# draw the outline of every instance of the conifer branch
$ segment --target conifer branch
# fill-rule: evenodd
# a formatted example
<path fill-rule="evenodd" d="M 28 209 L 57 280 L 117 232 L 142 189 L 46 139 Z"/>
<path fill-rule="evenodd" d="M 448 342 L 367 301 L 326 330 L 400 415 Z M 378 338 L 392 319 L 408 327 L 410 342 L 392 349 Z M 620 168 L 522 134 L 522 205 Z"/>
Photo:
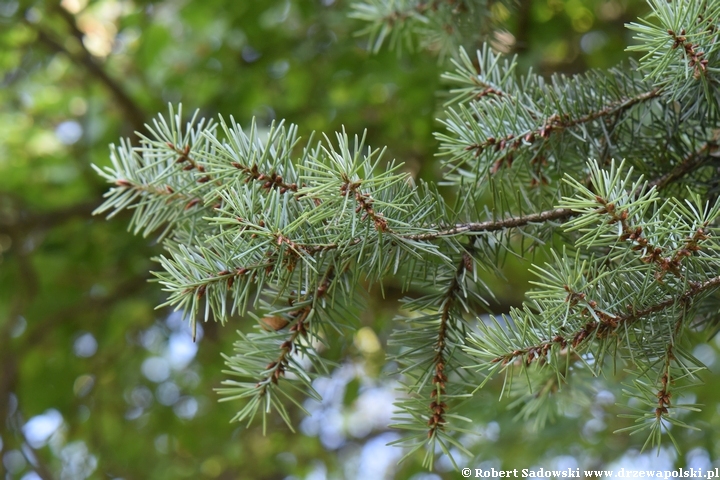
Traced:
<path fill-rule="evenodd" d="M 254 181 L 261 182 L 263 188 L 267 190 L 273 188 L 278 189 L 281 194 L 288 192 L 298 192 L 298 186 L 296 182 L 288 183 L 284 182 L 283 177 L 275 172 L 265 173 L 260 172 L 256 164 L 249 166 L 243 165 L 237 162 L 232 162 L 231 165 L 240 170 L 248 177 L 246 181 Z M 302 197 L 296 196 L 297 200 Z"/>
<path fill-rule="evenodd" d="M 440 149 L 449 167 L 445 178 L 454 185 L 469 181 L 478 186 L 478 196 L 487 188 L 487 176 L 498 177 L 500 182 L 512 178 L 515 185 L 522 184 L 524 193 L 530 186 L 538 191 L 533 196 L 542 196 L 542 190 L 553 190 L 557 174 L 570 168 L 579 177 L 587 157 L 629 156 L 626 152 L 636 148 L 633 142 L 627 141 L 641 126 L 632 127 L 644 113 L 635 115 L 630 112 L 647 112 L 652 116 L 652 107 L 663 94 L 663 89 L 631 74 L 617 70 L 606 73 L 594 72 L 569 78 L 557 76 L 548 83 L 535 74 L 515 79 L 512 73 L 516 65 L 514 60 L 503 64 L 499 56 L 483 50 L 477 57 L 483 73 L 478 73 L 465 53 L 461 51 L 461 62 L 456 62 L 457 72 L 445 77 L 462 87 L 451 92 L 458 94 L 455 99 L 459 104 L 448 108 L 444 123 L 448 132 L 435 135 L 441 143 Z M 477 87 L 478 82 L 498 85 L 497 91 L 518 92 L 514 95 L 496 95 L 472 100 L 484 91 Z M 626 123 L 631 135 L 617 135 L 616 128 Z M 646 141 L 657 144 L 666 138 L 648 136 Z M 614 127 L 610 133 L 607 128 L 608 119 Z"/>
<path fill-rule="evenodd" d="M 430 408 L 432 414 L 428 421 L 428 438 L 433 438 L 437 430 L 443 428 L 446 423 L 445 415 L 449 407 L 444 400 L 448 378 L 446 373 L 447 353 L 447 331 L 452 328 L 451 321 L 451 310 L 455 308 L 458 295 L 462 294 L 463 289 L 462 284 L 465 271 L 472 271 L 473 265 L 472 257 L 474 238 L 471 238 L 471 242 L 468 248 L 463 252 L 455 273 L 443 297 L 437 340 L 434 346 L 435 354 L 432 361 L 432 368 L 435 372 L 432 381 L 431 401 Z"/>
<path fill-rule="evenodd" d="M 488 148 L 492 148 L 495 152 L 508 150 L 512 152 L 523 146 L 530 146 L 539 141 L 541 142 L 549 138 L 551 134 L 575 127 L 601 118 L 618 114 L 637 104 L 659 97 L 662 91 L 659 87 L 649 91 L 641 93 L 633 97 L 618 100 L 576 118 L 572 118 L 567 114 L 561 116 L 556 113 L 551 115 L 541 122 L 540 126 L 516 134 L 510 133 L 503 138 L 489 137 L 482 142 L 465 146 L 465 150 L 473 152 L 476 157 Z M 498 166 L 505 162 L 512 164 L 511 157 L 507 154 L 496 161 L 495 165 Z"/>
<path fill-rule="evenodd" d="M 657 187 L 660 191 L 672 183 L 678 180 L 692 172 L 697 168 L 703 165 L 717 150 L 718 146 L 713 142 L 706 142 L 698 149 L 689 154 L 678 164 L 670 171 L 653 180 L 648 183 L 648 187 Z"/>
<path fill-rule="evenodd" d="M 446 1 L 441 0 L 364 0 L 355 2 L 352 6 L 353 10 L 350 16 L 365 22 L 368 25 L 357 33 L 369 36 L 369 49 L 375 52 L 379 51 L 383 44 L 387 41 L 391 49 L 412 48 L 417 44 L 422 48 L 443 56 L 452 55 L 457 52 L 457 47 L 473 39 L 473 44 L 479 44 L 491 32 L 489 26 L 494 22 L 493 11 L 490 7 L 493 1 L 461 0 Z M 514 8 L 516 2 L 504 1 L 505 7 Z"/>
<path fill-rule="evenodd" d="M 309 327 L 307 320 L 313 308 L 313 304 L 323 297 L 327 292 L 330 285 L 330 278 L 332 275 L 332 266 L 328 271 L 320 285 L 315 290 L 314 295 L 310 296 L 306 295 L 304 300 L 313 302 L 306 305 L 299 310 L 290 312 L 287 314 L 290 320 L 280 321 L 270 327 L 277 331 L 290 324 L 290 334 L 286 340 L 281 343 L 279 356 L 273 361 L 268 364 L 266 368 L 267 375 L 257 383 L 257 387 L 261 396 L 265 394 L 270 383 L 277 384 L 280 378 L 284 377 L 285 373 L 289 367 L 289 357 L 298 350 L 297 342 L 301 339 L 307 340 Z"/>
<path fill-rule="evenodd" d="M 476 222 L 457 224 L 451 228 L 443 227 L 438 231 L 424 234 L 413 235 L 403 237 L 413 240 L 430 240 L 442 237 L 485 232 L 490 232 L 512 228 L 522 227 L 528 224 L 567 220 L 575 214 L 571 209 L 563 208 L 559 208 L 521 216 L 483 222 Z"/>
<path fill-rule="evenodd" d="M 668 391 L 642 380 L 658 370 L 666 362 L 670 378 L 691 378 L 699 368 L 691 354 L 677 350 L 676 343 L 683 332 L 678 324 L 678 309 L 682 310 L 681 319 L 684 326 L 690 316 L 690 306 L 699 305 L 701 297 L 720 287 L 714 251 L 719 247 L 712 228 L 720 215 L 720 204 L 708 205 L 697 195 L 684 202 L 671 198 L 662 203 L 656 188 L 647 189 L 647 185 L 613 162 L 605 172 L 595 163 L 590 164 L 590 185 L 570 177 L 566 179 L 576 196 L 563 198 L 560 207 L 572 210 L 575 214 L 564 226 L 566 232 L 580 231 L 585 234 L 575 240 L 575 259 L 555 255 L 553 263 L 536 269 L 541 281 L 534 282 L 540 289 L 528 293 L 535 306 L 512 310 L 506 322 L 480 323 L 481 334 L 471 334 L 465 352 L 481 359 L 479 368 L 488 374 L 487 379 L 502 371 L 511 377 L 516 367 L 528 375 L 528 389 L 533 389 L 533 378 L 544 379 L 542 371 L 548 369 L 564 383 L 569 372 L 586 367 L 596 376 L 603 370 L 607 354 L 626 359 L 638 376 L 628 394 L 653 407 L 653 418 L 682 426 L 687 426 L 658 406 L 658 399 L 665 404 Z M 651 428 L 651 442 L 660 443 L 661 421 Z M 550 401 L 542 389 L 533 402 Z M 683 355 L 691 365 L 685 365 L 678 355 Z M 664 277 L 667 272 L 674 274 L 670 281 Z M 651 423 L 637 423 L 638 430 Z M 647 418 L 644 411 L 638 418 Z M 578 353 L 571 358 L 570 351 Z"/>
<path fill-rule="evenodd" d="M 676 381 L 672 376 L 672 362 L 676 359 L 675 348 L 675 344 L 681 332 L 681 328 L 684 322 L 684 318 L 685 310 L 682 315 L 680 315 L 673 329 L 673 335 L 671 341 L 668 343 L 664 358 L 663 367 L 659 378 L 660 388 L 656 394 L 657 400 L 657 406 L 655 410 L 655 416 L 658 421 L 667 416 L 672 404 L 671 400 L 672 396 L 672 392 L 670 386 Z"/>
<path fill-rule="evenodd" d="M 476 53 L 476 59 L 472 60 L 465 49 L 460 49 L 459 58 L 450 60 L 455 67 L 455 71 L 443 73 L 442 78 L 461 87 L 451 89 L 450 93 L 456 95 L 444 105 L 446 106 L 474 101 L 488 101 L 497 98 L 508 98 L 514 103 L 518 101 L 516 97 L 520 88 L 515 80 L 514 71 L 516 64 L 516 56 L 509 60 L 499 54 L 495 54 L 486 42 Z"/>
<path fill-rule="evenodd" d="M 645 52 L 640 67 L 657 86 L 669 86 L 667 96 L 673 100 L 677 100 L 685 116 L 715 116 L 718 108 L 718 80 L 716 72 L 710 68 L 719 51 L 717 40 L 717 20 L 720 13 L 720 5 L 714 2 L 686 2 L 679 4 L 650 0 L 652 12 L 648 17 L 655 20 L 640 19 L 640 23 L 630 23 L 627 28 L 637 33 L 634 38 L 640 42 L 627 50 Z"/>
<path fill-rule="evenodd" d="M 364 212 L 361 220 L 370 219 L 373 223 L 376 230 L 380 232 L 389 232 L 388 225 L 382 213 L 376 212 L 372 205 L 374 201 L 371 196 L 360 191 L 361 181 L 351 182 L 349 178 L 345 177 L 344 182 L 340 188 L 341 195 L 346 196 L 353 196 L 357 204 L 355 213 Z"/>
<path fill-rule="evenodd" d="M 608 338 L 636 321 L 679 305 L 689 304 L 696 297 L 711 290 L 720 285 L 720 275 L 701 282 L 695 282 L 689 283 L 690 287 L 678 296 L 671 296 L 657 303 L 638 310 L 631 308 L 629 312 L 616 312 L 610 313 L 599 310 L 593 310 L 594 316 L 579 329 L 568 334 L 559 333 L 554 337 L 530 346 L 520 348 L 496 357 L 491 360 L 492 363 L 508 364 L 518 357 L 524 357 L 526 365 L 545 357 L 554 345 L 565 349 L 569 344 L 576 350 L 583 344 L 596 339 Z M 586 298 L 585 293 L 568 291 L 568 302 L 572 303 Z M 597 307 L 597 302 L 590 300 L 587 305 L 591 308 Z M 583 312 L 590 313 L 586 307 Z M 600 321 L 594 319 L 596 315 Z"/>
<path fill-rule="evenodd" d="M 394 330 L 390 340 L 406 394 L 398 399 L 398 428 L 411 432 L 395 443 L 425 450 L 425 465 L 432 466 L 436 449 L 466 451 L 457 439 L 460 403 L 477 383 L 469 370 L 479 370 L 486 382 L 501 371 L 511 378 L 516 368 L 527 377 L 527 394 L 507 383 L 510 396 L 519 393 L 526 417 L 547 418 L 547 401 L 582 370 L 599 376 L 609 364 L 608 355 L 624 362 L 637 376 L 628 392 L 654 411 L 642 410 L 636 432 L 649 426 L 653 443 L 659 440 L 664 424 L 686 426 L 669 412 L 682 406 L 670 401 L 672 382 L 695 376 L 700 363 L 679 344 L 696 306 L 720 286 L 717 225 L 720 207 L 692 189 L 682 198 L 668 197 L 665 187 L 696 172 L 716 151 L 717 118 L 691 96 L 703 87 L 706 99 L 718 100 L 711 62 L 720 52 L 707 31 L 710 21 L 687 27 L 679 23 L 720 12 L 720 0 L 707 12 L 691 1 L 669 7 L 664 0 L 650 0 L 659 20 L 638 28 L 648 54 L 639 64 L 653 71 L 644 78 L 635 65 L 569 77 L 515 76 L 516 62 L 492 53 L 487 45 L 478 53 L 476 65 L 463 50 L 446 78 L 455 84 L 440 134 L 440 154 L 447 158 L 446 182 L 458 187 L 453 205 L 432 184 L 416 183 L 396 163 L 382 160 L 384 150 L 366 148 L 363 136 L 352 139 L 343 131 L 299 149 L 296 126 L 273 125 L 266 136 L 220 119 L 218 125 L 193 121 L 184 129 L 177 115 L 155 121 L 138 149 L 124 142 L 112 151 L 112 167 L 101 172 L 113 186 L 101 211 L 135 208 L 134 228 L 148 233 L 164 225 L 159 281 L 169 294 L 166 304 L 187 312 L 193 325 L 202 314 L 224 322 L 235 314 L 260 317 L 253 333 L 240 332 L 234 355 L 226 358 L 227 373 L 241 379 L 224 381 L 223 400 L 244 400 L 234 420 L 246 420 L 275 411 L 290 426 L 286 400 L 302 409 L 295 392 L 318 399 L 311 379 L 330 368 L 316 347 L 353 315 L 355 287 L 363 280 L 374 283 L 396 275 L 409 290 L 425 292 L 418 298 L 404 298 L 401 319 L 407 327 Z M 498 271 L 505 251 L 521 255 L 544 244 L 556 245 L 562 237 L 563 247 L 545 265 L 531 267 L 538 276 L 522 310 L 512 309 L 506 318 L 480 322 L 475 333 L 462 315 L 476 311 L 493 294 L 476 270 Z M 468 6 L 468 15 L 487 15 L 473 2 L 438 2 L 367 0 L 356 5 L 356 17 L 364 19 L 376 49 L 387 38 L 393 43 L 446 24 L 456 5 Z M 625 157 L 643 173 L 654 157 L 666 160 L 657 178 L 647 183 L 640 174 L 608 159 Z M 428 41 L 444 49 L 457 32 L 446 31 Z"/>
<path fill-rule="evenodd" d="M 147 194 L 162 197 L 166 197 L 168 202 L 177 199 L 179 199 L 185 202 L 185 211 L 199 204 L 202 202 L 202 198 L 191 196 L 181 192 L 177 192 L 168 184 L 163 187 L 149 184 L 147 183 L 137 183 L 124 179 L 119 179 L 114 182 L 121 189 L 127 189 L 142 194 Z"/>
<path fill-rule="evenodd" d="M 665 249 L 661 246 L 651 244 L 643 234 L 643 226 L 631 226 L 628 222 L 629 212 L 626 208 L 619 211 L 614 203 L 605 199 L 598 195 L 595 200 L 603 207 L 597 210 L 598 215 L 606 214 L 611 218 L 607 221 L 610 225 L 619 223 L 621 227 L 619 240 L 634 243 L 632 250 L 642 252 L 641 261 L 645 263 L 655 263 L 659 268 L 655 275 L 656 280 L 661 281 L 667 272 L 671 273 L 682 279 L 681 266 L 682 259 L 700 250 L 699 243 L 708 238 L 707 234 L 704 230 L 707 226 L 707 222 L 695 231 L 692 237 L 686 237 L 682 248 L 678 249 L 672 257 L 665 257 Z"/>
<path fill-rule="evenodd" d="M 684 50 L 684 55 L 688 60 L 688 67 L 693 68 L 693 77 L 698 80 L 701 76 L 707 72 L 708 59 L 704 58 L 705 52 L 697 50 L 700 45 L 697 43 L 694 44 L 687 40 L 685 28 L 683 29 L 677 34 L 670 29 L 666 31 L 673 41 L 672 48 L 674 50 L 680 47 Z"/>

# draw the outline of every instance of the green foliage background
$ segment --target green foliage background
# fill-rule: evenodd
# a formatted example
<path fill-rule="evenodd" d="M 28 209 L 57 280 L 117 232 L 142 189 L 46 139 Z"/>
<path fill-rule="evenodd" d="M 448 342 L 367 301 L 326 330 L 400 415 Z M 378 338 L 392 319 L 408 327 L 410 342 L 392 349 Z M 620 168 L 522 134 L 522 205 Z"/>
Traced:
<path fill-rule="evenodd" d="M 207 323 L 196 355 L 187 367 L 172 370 L 171 379 L 182 392 L 176 403 L 166 406 L 151 398 L 158 386 L 141 373 L 145 360 L 162 355 L 178 325 L 166 321 L 170 311 L 153 309 L 165 300 L 158 285 L 145 282 L 156 265 L 148 259 L 160 251 L 153 241 L 125 233 L 127 218 L 109 222 L 90 215 L 107 187 L 89 166 L 109 164 L 107 145 L 144 128 L 142 124 L 171 103 L 182 102 L 187 112 L 198 107 L 204 116 L 230 115 L 246 126 L 254 115 L 262 125 L 281 117 L 299 125 L 305 139 L 312 131 L 360 133 L 367 128 L 369 145 L 383 146 L 410 171 L 430 180 L 440 169 L 432 132 L 441 129 L 436 119 L 444 94 L 440 76 L 447 66 L 425 52 L 367 52 L 365 39 L 354 35 L 363 25 L 347 18 L 351 2 L 339 0 L 191 1 L 128 2 L 115 0 L 47 2 L 1 0 L 0 5 L 0 451 L 8 478 L 20 478 L 34 470 L 42 478 L 198 478 L 318 478 L 310 474 L 356 478 L 365 446 L 385 432 L 380 428 L 327 449 L 319 435 L 291 434 L 278 418 L 265 437 L 258 426 L 245 429 L 229 423 L 236 406 L 218 402 L 213 389 L 222 381 L 220 352 L 230 352 L 236 329 L 249 330 L 251 323 L 237 320 L 224 328 Z M 610 433 L 626 425 L 617 417 L 611 394 L 618 398 L 617 382 L 611 382 L 594 403 L 573 408 L 542 431 L 532 430 L 533 418 L 514 420 L 514 409 L 496 401 L 499 385 L 484 390 L 469 403 L 482 436 L 466 441 L 478 458 L 461 460 L 461 466 L 519 468 L 559 465 L 561 457 L 573 457 L 581 467 L 606 467 L 621 457 L 628 461 L 644 440 Z M 626 0 L 545 0 L 521 2 L 515 12 L 499 7 L 492 12 L 510 32 L 496 40 L 500 47 L 519 54 L 521 65 L 546 73 L 612 66 L 625 59 L 631 35 L 623 26 L 647 10 L 645 3 Z M 340 394 L 340 423 L 348 422 L 363 391 L 388 384 L 383 369 L 386 342 L 400 295 L 399 285 L 389 283 L 384 300 L 375 289 L 362 316 L 361 335 L 324 353 L 329 357 L 358 367 L 362 374 L 352 378 Z M 692 421 L 704 430 L 681 433 L 683 453 L 660 452 L 663 460 L 683 466 L 699 458 L 720 459 L 720 443 L 714 441 L 720 421 L 714 384 L 718 381 L 717 344 L 711 340 L 698 355 L 709 363 L 705 387 L 697 391 L 697 402 L 708 406 Z M 500 302 L 492 308 L 498 314 L 521 302 L 529 280 L 525 263 L 510 259 L 504 267 L 511 283 L 493 282 Z M 64 421 L 46 445 L 29 446 L 23 423 L 50 410 L 59 411 Z M 383 473 L 389 478 L 438 478 L 422 473 L 419 456 Z M 98 345 L 89 358 L 77 354 L 88 332 Z M 192 416 L 183 414 L 182 403 L 193 399 L 197 408 Z M 441 464 L 436 475 L 444 478 L 459 478 Z M 25 444 L 25 460 L 17 457 Z"/>

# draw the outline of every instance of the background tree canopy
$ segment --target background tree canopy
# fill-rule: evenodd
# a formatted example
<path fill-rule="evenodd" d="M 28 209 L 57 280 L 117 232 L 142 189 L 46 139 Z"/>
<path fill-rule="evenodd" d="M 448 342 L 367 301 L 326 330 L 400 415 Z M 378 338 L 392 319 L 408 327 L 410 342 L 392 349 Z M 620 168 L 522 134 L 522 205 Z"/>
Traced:
<path fill-rule="evenodd" d="M 154 309 L 166 299 L 157 284 L 147 284 L 160 248 L 154 241 L 126 233 L 127 213 L 117 222 L 91 216 L 107 187 L 89 165 L 108 165 L 108 145 L 137 131 L 169 102 L 182 102 L 187 112 L 198 108 L 205 117 L 232 116 L 244 126 L 254 117 L 262 128 L 281 118 L 297 124 L 304 139 L 313 131 L 361 133 L 366 130 L 369 145 L 389 147 L 387 157 L 402 161 L 406 169 L 421 178 L 436 179 L 440 170 L 433 132 L 442 129 L 436 118 L 449 88 L 440 80 L 450 63 L 424 51 L 369 50 L 367 36 L 356 36 L 368 24 L 349 17 L 351 2 L 337 0 L 169 1 L 64 0 L 60 3 L 1 0 L 0 7 L 0 307 L 0 454 L 8 478 L 339 478 L 458 478 L 449 461 L 441 459 L 434 474 L 425 472 L 417 455 L 396 466 L 403 450 L 384 446 L 400 436 L 389 428 L 397 379 L 387 376 L 385 356 L 402 286 L 392 280 L 371 291 L 356 333 L 322 353 L 339 363 L 329 376 L 314 382 L 324 401 L 304 403 L 311 416 L 291 412 L 299 431 L 292 435 L 279 417 L 272 419 L 265 436 L 261 424 L 245 428 L 229 421 L 238 409 L 231 403 L 218 403 L 214 390 L 224 378 L 222 352 L 231 352 L 236 330 L 249 331 L 253 323 L 236 321 L 224 327 L 212 322 L 199 325 L 197 342 L 192 343 L 188 323 L 169 309 Z M 720 419 L 716 392 L 718 343 L 699 343 L 694 352 L 710 369 L 703 374 L 706 385 L 691 392 L 705 408 L 684 418 L 703 430 L 681 432 L 682 451 L 638 454 L 644 439 L 612 434 L 629 423 L 618 417 L 619 382 L 603 383 L 590 403 L 571 406 L 541 431 L 533 428 L 535 418 L 515 418 L 519 408 L 497 401 L 502 383 L 491 384 L 473 398 L 470 410 L 478 435 L 463 440 L 477 458 L 456 457 L 460 466 L 508 468 L 584 468 L 693 466 L 707 468 L 720 457 L 716 433 Z M 625 0 L 522 0 L 513 10 L 493 2 L 492 17 L 506 30 L 493 36 L 495 48 L 519 54 L 520 69 L 532 66 L 542 74 L 610 67 L 625 59 L 632 34 L 623 26 L 648 11 L 647 4 Z M 530 279 L 526 262 L 510 257 L 502 268 L 510 282 L 491 282 L 497 298 L 490 311 L 501 314 L 521 304 Z"/>

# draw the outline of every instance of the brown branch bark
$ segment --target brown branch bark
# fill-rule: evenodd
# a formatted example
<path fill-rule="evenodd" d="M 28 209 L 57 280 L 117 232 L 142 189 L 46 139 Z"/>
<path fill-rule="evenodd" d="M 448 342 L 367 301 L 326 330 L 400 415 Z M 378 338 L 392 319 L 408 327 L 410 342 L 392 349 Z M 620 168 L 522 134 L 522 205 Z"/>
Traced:
<path fill-rule="evenodd" d="M 577 213 L 570 209 L 553 209 L 524 216 L 516 217 L 512 217 L 500 220 L 472 223 L 456 224 L 455 226 L 431 233 L 405 236 L 403 238 L 414 240 L 431 240 L 442 237 L 481 232 L 489 232 L 524 226 L 533 223 L 542 223 L 550 221 L 565 221 Z"/>

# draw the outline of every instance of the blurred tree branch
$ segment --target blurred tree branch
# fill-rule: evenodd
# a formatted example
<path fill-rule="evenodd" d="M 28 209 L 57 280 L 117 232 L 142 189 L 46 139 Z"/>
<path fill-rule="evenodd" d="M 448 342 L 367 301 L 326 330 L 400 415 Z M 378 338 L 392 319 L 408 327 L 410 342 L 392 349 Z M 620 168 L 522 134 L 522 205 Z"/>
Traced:
<path fill-rule="evenodd" d="M 37 228 L 44 229 L 48 229 L 65 222 L 76 217 L 84 217 L 89 218 L 98 202 L 86 202 L 77 204 L 47 212 L 32 212 L 20 203 L 16 201 L 13 209 L 14 215 L 2 217 L 0 217 L 0 233 L 7 233 L 14 237 L 18 236 L 22 233 L 26 233 Z M 0 200 L 4 197 L 6 202 L 9 196 L 6 192 L 0 192 Z"/>
<path fill-rule="evenodd" d="M 60 11 L 60 16 L 71 32 L 72 36 L 76 39 L 79 46 L 79 53 L 73 53 L 60 41 L 54 38 L 52 34 L 39 24 L 33 24 L 25 19 L 25 23 L 36 32 L 38 41 L 50 51 L 66 55 L 72 62 L 84 67 L 89 74 L 106 87 L 122 110 L 126 119 L 132 126 L 135 131 L 143 131 L 146 116 L 143 110 L 127 92 L 121 83 L 110 76 L 87 49 L 82 41 L 83 34 L 76 25 L 74 16 L 60 7 L 54 9 Z"/>

